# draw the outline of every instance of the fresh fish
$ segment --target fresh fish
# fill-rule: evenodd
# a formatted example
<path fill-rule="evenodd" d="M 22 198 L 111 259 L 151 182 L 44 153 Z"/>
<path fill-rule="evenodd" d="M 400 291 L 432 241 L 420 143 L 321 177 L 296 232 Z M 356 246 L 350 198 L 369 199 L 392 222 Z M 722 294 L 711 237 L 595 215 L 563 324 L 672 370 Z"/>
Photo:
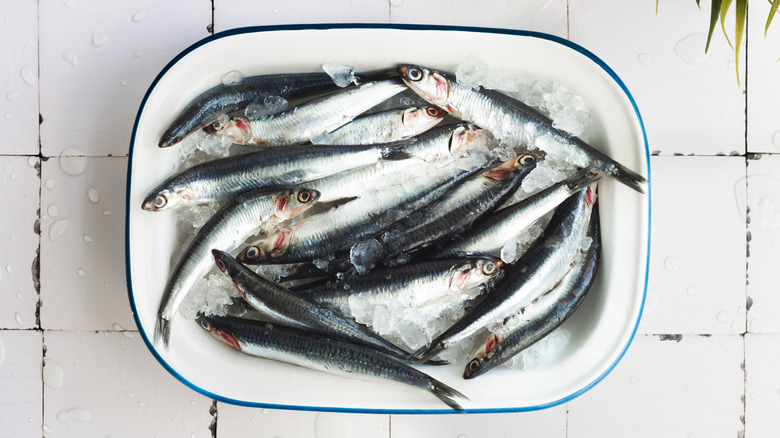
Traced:
<path fill-rule="evenodd" d="M 181 303 L 193 285 L 205 275 L 213 265 L 210 253 L 211 248 L 219 248 L 230 252 L 258 230 L 276 220 L 288 219 L 310 208 L 320 196 L 318 192 L 303 188 L 295 189 L 269 190 L 263 189 L 246 193 L 232 200 L 218 211 L 198 232 L 187 248 L 172 272 L 163 293 L 158 313 L 154 335 L 155 342 L 161 342 L 166 349 L 169 343 L 171 326 Z"/>
<path fill-rule="evenodd" d="M 550 212 L 575 193 L 599 179 L 601 175 L 587 168 L 580 171 L 569 179 L 560 182 L 517 203 L 496 212 L 475 225 L 473 229 L 463 235 L 462 239 L 445 245 L 431 253 L 431 257 L 446 258 L 464 256 L 499 256 L 502 248 L 512 236 L 518 236 L 531 225 Z"/>
<path fill-rule="evenodd" d="M 433 341 L 430 346 L 424 347 L 413 353 L 413 357 L 422 361 L 434 356 L 450 346 L 459 343 L 485 329 L 493 323 L 509 316 L 530 302 L 537 296 L 553 287 L 569 270 L 588 227 L 595 193 L 591 187 L 587 187 L 570 198 L 557 209 L 545 233 L 545 239 L 522 257 L 516 264 L 506 271 L 504 278 L 491 293 L 486 296 L 479 304 Z"/>
<path fill-rule="evenodd" d="M 362 113 L 406 89 L 402 82 L 393 79 L 381 81 L 370 82 L 329 95 L 300 105 L 288 111 L 254 120 L 243 117 L 235 117 L 226 122 L 217 121 L 204 128 L 207 133 L 220 138 L 227 137 L 233 144 L 264 146 L 284 146 L 305 143 L 318 136 L 326 134 L 344 125 Z"/>
<path fill-rule="evenodd" d="M 337 145 L 372 144 L 385 143 L 407 139 L 418 135 L 432 128 L 440 122 L 447 113 L 435 106 L 428 106 L 424 107 L 410 107 L 390 110 L 359 117 L 343 126 L 327 134 L 311 139 L 312 144 Z"/>
<path fill-rule="evenodd" d="M 405 83 L 414 91 L 427 101 L 444 109 L 457 118 L 473 123 L 491 132 L 496 138 L 512 143 L 520 141 L 527 135 L 536 136 L 546 135 L 570 153 L 579 167 L 593 167 L 603 174 L 611 176 L 641 193 L 645 193 L 646 178 L 618 163 L 578 138 L 560 129 L 553 127 L 550 119 L 531 107 L 517 100 L 496 91 L 480 88 L 476 90 L 459 84 L 443 73 L 415 65 L 400 65 L 398 70 Z"/>
<path fill-rule="evenodd" d="M 216 121 L 219 116 L 242 110 L 254 103 L 263 103 L 268 99 L 282 99 L 289 100 L 308 95 L 326 92 L 338 89 L 329 75 L 325 73 L 299 73 L 295 74 L 278 74 L 247 77 L 236 83 L 226 85 L 221 84 L 211 88 L 194 99 L 174 120 L 164 133 L 159 142 L 159 147 L 168 147 L 178 143 L 187 135 Z"/>
<path fill-rule="evenodd" d="M 465 367 L 463 377 L 468 380 L 486 372 L 492 368 L 505 362 L 521 351 L 527 348 L 560 326 L 579 306 L 593 283 L 599 267 L 601 247 L 598 211 L 598 206 L 594 205 L 588 235 L 590 243 L 587 248 L 579 253 L 571 269 L 555 287 L 534 300 L 490 333 L 480 349 Z"/>
<path fill-rule="evenodd" d="M 503 262 L 490 258 L 427 261 L 378 270 L 334 284 L 330 284 L 298 289 L 294 293 L 315 303 L 336 309 L 346 315 L 350 314 L 350 300 L 357 300 L 368 305 L 372 305 L 391 301 L 402 303 L 405 307 L 412 308 L 423 305 L 450 293 L 461 293 L 475 288 L 488 289 L 501 275 Z"/>
<path fill-rule="evenodd" d="M 322 213 L 287 223 L 242 250 L 237 258 L 245 263 L 294 263 L 304 261 L 309 261 L 333 254 L 365 237 L 375 235 L 409 213 L 426 205 L 441 196 L 473 172 L 459 169 L 449 166 L 442 168 L 432 165 L 426 165 L 434 168 L 422 178 L 407 180 L 403 183 L 377 190 Z"/>
<path fill-rule="evenodd" d="M 429 392 L 453 409 L 459 412 L 464 412 L 456 399 L 469 400 L 465 395 L 422 372 L 410 366 L 364 347 L 298 329 L 279 326 L 269 323 L 260 323 L 232 317 L 222 317 L 199 315 L 197 320 L 200 325 L 218 339 L 236 349 L 250 355 L 292 364 L 345 377 L 356 378 L 365 377 L 386 379 L 413 386 Z"/>
<path fill-rule="evenodd" d="M 158 211 L 207 202 L 219 202 L 246 191 L 266 187 L 291 186 L 305 181 L 324 177 L 341 171 L 375 163 L 383 159 L 402 159 L 410 156 L 400 147 L 382 145 L 360 146 L 334 146 L 326 148 L 313 145 L 302 145 L 285 148 L 270 148 L 252 153 L 227 157 L 206 162 L 192 167 L 168 178 L 149 193 L 142 203 L 142 209 L 150 211 Z"/>
<path fill-rule="evenodd" d="M 291 327 L 315 331 L 366 345 L 390 356 L 400 359 L 408 360 L 408 353 L 376 334 L 366 327 L 332 309 L 315 304 L 310 301 L 295 295 L 285 288 L 258 275 L 225 252 L 214 249 L 212 253 L 218 268 L 231 282 L 245 300 L 257 310 L 265 314 L 274 322 Z"/>

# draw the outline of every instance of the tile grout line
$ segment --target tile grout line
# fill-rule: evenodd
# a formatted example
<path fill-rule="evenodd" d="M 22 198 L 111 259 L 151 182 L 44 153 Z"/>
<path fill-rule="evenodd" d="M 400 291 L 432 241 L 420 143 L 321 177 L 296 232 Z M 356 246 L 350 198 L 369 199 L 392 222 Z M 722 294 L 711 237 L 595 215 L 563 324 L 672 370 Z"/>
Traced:
<path fill-rule="evenodd" d="M 748 271 L 750 251 L 749 247 L 750 245 L 749 195 L 748 167 L 750 159 L 748 136 L 749 127 L 748 120 L 749 57 L 749 38 L 750 33 L 749 12 L 748 6 L 746 3 L 745 32 L 745 60 L 744 111 L 744 139 L 745 161 L 745 275 L 745 294 L 744 298 L 745 306 L 745 330 L 742 334 L 742 352 L 743 358 L 741 366 L 743 374 L 743 382 L 741 399 L 742 403 L 742 412 L 740 416 L 740 420 L 742 424 L 742 430 L 737 432 L 738 438 L 744 438 L 746 427 L 747 368 L 746 345 L 746 336 L 748 332 L 748 305 L 749 301 L 748 288 Z M 738 65 L 739 59 L 734 60 Z"/>
<path fill-rule="evenodd" d="M 38 180 L 38 204 L 37 215 L 33 227 L 34 231 L 37 235 L 38 241 L 36 252 L 36 256 L 31 267 L 31 273 L 33 280 L 33 285 L 37 294 L 37 299 L 35 313 L 35 319 L 36 329 L 41 333 L 41 364 L 40 368 L 41 386 L 41 436 L 45 438 L 45 391 L 44 372 L 46 352 L 45 334 L 42 328 L 40 314 L 42 304 L 40 284 L 41 229 L 42 193 L 43 189 L 42 166 L 44 159 L 42 151 L 41 132 L 41 127 L 43 120 L 41 112 L 41 70 L 40 29 L 41 25 L 40 14 L 40 0 L 36 1 L 37 61 L 37 102 L 39 118 L 37 142 L 38 150 L 38 164 L 37 168 Z"/>

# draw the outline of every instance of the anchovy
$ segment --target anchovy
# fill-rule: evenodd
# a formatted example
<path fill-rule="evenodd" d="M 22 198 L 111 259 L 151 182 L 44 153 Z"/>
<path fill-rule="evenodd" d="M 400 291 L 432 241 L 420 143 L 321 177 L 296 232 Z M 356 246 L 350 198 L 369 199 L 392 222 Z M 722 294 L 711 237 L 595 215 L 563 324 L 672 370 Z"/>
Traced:
<path fill-rule="evenodd" d="M 474 308 L 438 337 L 428 347 L 424 347 L 413 353 L 413 357 L 422 361 L 434 356 L 450 346 L 459 343 L 486 328 L 493 322 L 507 317 L 530 302 L 537 296 L 553 287 L 569 270 L 588 227 L 592 205 L 595 200 L 595 194 L 589 186 L 565 201 L 556 211 L 545 233 L 546 239 L 527 253 L 510 269 L 508 269 L 502 282 Z"/>
<path fill-rule="evenodd" d="M 501 275 L 503 263 L 491 258 L 474 258 L 466 259 L 427 261 L 372 271 L 364 275 L 351 278 L 335 284 L 327 284 L 314 287 L 297 288 L 294 293 L 315 303 L 333 308 L 346 315 L 350 314 L 350 300 L 357 300 L 366 304 L 376 304 L 390 301 L 403 303 L 408 308 L 420 306 L 450 293 L 461 293 L 475 288 L 488 289 Z"/>
<path fill-rule="evenodd" d="M 588 235 L 591 240 L 588 249 L 579 253 L 571 269 L 556 286 L 527 305 L 519 312 L 509 318 L 496 330 L 490 333 L 480 349 L 465 367 L 463 377 L 469 379 L 485 373 L 492 368 L 505 362 L 521 351 L 527 348 L 560 326 L 577 309 L 592 285 L 599 267 L 601 248 L 598 209 L 597 204 L 593 209 Z"/>
<path fill-rule="evenodd" d="M 402 159 L 410 156 L 400 147 L 383 145 L 361 146 L 334 146 L 326 148 L 313 145 L 303 145 L 284 148 L 270 148 L 252 153 L 227 157 L 206 162 L 192 167 L 168 178 L 149 193 L 142 203 L 142 209 L 150 211 L 158 211 L 207 202 L 223 201 L 232 196 L 251 190 L 266 187 L 288 186 L 323 177 L 345 170 L 376 163 L 383 159 Z"/>
<path fill-rule="evenodd" d="M 435 106 L 428 106 L 424 107 L 410 107 L 390 110 L 359 117 L 339 128 L 327 134 L 310 139 L 313 144 L 332 145 L 375 144 L 404 140 L 418 135 L 432 128 L 440 122 L 447 113 Z"/>
<path fill-rule="evenodd" d="M 233 144 L 264 146 L 285 146 L 305 143 L 318 136 L 326 134 L 344 125 L 362 113 L 406 89 L 402 82 L 393 79 L 381 81 L 370 82 L 329 95 L 300 105 L 288 111 L 254 120 L 243 117 L 235 117 L 226 122 L 216 121 L 203 129 L 210 135 L 222 138 L 227 137 Z"/>
<path fill-rule="evenodd" d="M 206 274 L 213 265 L 210 253 L 211 248 L 218 248 L 229 251 L 234 249 L 257 230 L 270 224 L 274 220 L 288 219 L 301 213 L 311 207 L 319 197 L 319 193 L 305 188 L 270 191 L 266 189 L 249 192 L 237 197 L 224 206 L 203 225 L 189 245 L 173 270 L 165 287 L 158 312 L 154 336 L 155 342 L 161 342 L 166 349 L 169 343 L 171 326 L 181 304 L 192 286 Z"/>
<path fill-rule="evenodd" d="M 218 268 L 233 284 L 240 294 L 251 306 L 267 315 L 272 321 L 287 326 L 315 331 L 366 345 L 392 357 L 408 360 L 408 353 L 376 334 L 366 327 L 332 309 L 315 304 L 310 301 L 295 295 L 285 288 L 258 275 L 225 252 L 215 249 L 211 251 Z"/>
<path fill-rule="evenodd" d="M 410 366 L 361 346 L 330 338 L 321 335 L 292 328 L 278 326 L 270 323 L 260 323 L 232 317 L 222 317 L 199 315 L 197 320 L 200 325 L 218 339 L 236 349 L 250 355 L 292 364 L 341 376 L 354 378 L 362 376 L 385 379 L 413 386 L 429 392 L 454 410 L 464 412 L 457 399 L 469 400 L 466 396 L 449 386 Z"/>
<path fill-rule="evenodd" d="M 187 135 L 216 121 L 219 116 L 242 110 L 251 104 L 262 102 L 267 98 L 280 98 L 290 100 L 309 95 L 327 92 L 338 89 L 329 75 L 325 73 L 298 73 L 296 74 L 278 74 L 247 77 L 236 83 L 226 85 L 220 84 L 205 91 L 188 104 L 186 108 L 178 115 L 164 133 L 159 142 L 159 147 L 168 147 L 178 143 Z"/>
<path fill-rule="evenodd" d="M 462 239 L 445 245 L 440 249 L 434 251 L 431 256 L 437 258 L 447 258 L 463 256 L 499 256 L 502 248 L 512 236 L 517 236 L 542 217 L 552 211 L 559 205 L 575 193 L 599 179 L 601 175 L 587 168 L 580 171 L 569 179 L 560 182 L 517 203 L 496 212 L 479 223 L 468 232 L 463 235 Z"/>
<path fill-rule="evenodd" d="M 594 148 L 579 138 L 552 126 L 551 120 L 533 108 L 519 101 L 494 90 L 489 90 L 482 87 L 476 90 L 459 84 L 443 73 L 415 65 L 402 65 L 397 68 L 405 83 L 425 100 L 444 109 L 457 118 L 473 123 L 489 131 L 497 138 L 511 143 L 518 142 L 525 133 L 535 136 L 547 135 L 571 153 L 579 167 L 593 167 L 602 173 L 613 177 L 622 183 L 641 193 L 645 193 L 646 178 L 620 164 Z"/>

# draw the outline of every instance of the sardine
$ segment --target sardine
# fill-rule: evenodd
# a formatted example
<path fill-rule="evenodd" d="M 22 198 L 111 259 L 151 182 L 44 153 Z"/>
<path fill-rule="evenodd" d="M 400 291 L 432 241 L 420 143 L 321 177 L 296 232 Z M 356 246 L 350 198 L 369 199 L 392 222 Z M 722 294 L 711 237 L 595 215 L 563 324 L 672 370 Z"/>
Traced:
<path fill-rule="evenodd" d="M 512 315 L 516 311 L 532 301 L 537 296 L 553 287 L 569 270 L 588 227 L 595 195 L 590 186 L 571 197 L 557 209 L 545 233 L 545 239 L 527 253 L 514 265 L 507 269 L 504 278 L 491 293 L 486 296 L 479 304 L 433 341 L 430 346 L 424 347 L 413 353 L 413 357 L 423 361 L 487 328 L 492 323 Z"/>
<path fill-rule="evenodd" d="M 594 205 L 588 233 L 590 243 L 586 250 L 579 252 L 571 269 L 555 287 L 534 300 L 517 313 L 506 320 L 498 329 L 492 330 L 480 349 L 465 367 L 463 377 L 468 380 L 486 372 L 492 368 L 505 362 L 521 351 L 527 348 L 557 328 L 575 312 L 593 283 L 599 267 L 601 247 L 598 211 L 598 206 Z"/>
<path fill-rule="evenodd" d="M 234 249 L 251 235 L 274 220 L 288 219 L 310 208 L 318 199 L 320 193 L 304 188 L 298 189 L 269 190 L 263 189 L 246 193 L 232 200 L 218 211 L 198 232 L 187 248 L 172 272 L 163 293 L 158 313 L 154 335 L 155 342 L 161 342 L 166 349 L 169 343 L 171 326 L 180 305 L 193 285 L 205 275 L 213 265 L 210 252 L 213 247 L 229 251 Z"/>
<path fill-rule="evenodd" d="M 424 107 L 410 107 L 390 110 L 359 117 L 343 126 L 327 134 L 310 139 L 313 144 L 332 145 L 375 144 L 404 140 L 418 135 L 429 130 L 442 121 L 446 113 L 436 106 L 428 106 Z"/>
<path fill-rule="evenodd" d="M 234 144 L 263 146 L 285 146 L 305 143 L 316 137 L 326 134 L 344 125 L 362 113 L 406 89 L 402 82 L 394 79 L 370 82 L 329 95 L 300 105 L 288 111 L 254 120 L 243 117 L 235 117 L 225 122 L 217 121 L 203 128 L 208 134 L 219 138 L 226 137 Z"/>
<path fill-rule="evenodd" d="M 525 132 L 535 136 L 547 135 L 577 158 L 579 167 L 592 167 L 604 174 L 615 178 L 622 183 L 641 193 L 645 193 L 646 178 L 620 164 L 578 138 L 560 129 L 553 127 L 550 119 L 538 111 L 519 101 L 494 90 L 488 90 L 481 86 L 478 90 L 462 86 L 441 72 L 414 65 L 402 65 L 397 68 L 405 83 L 425 100 L 444 109 L 457 118 L 473 123 L 491 132 L 496 138 L 513 143 L 521 139 Z"/>
<path fill-rule="evenodd" d="M 429 392 L 453 409 L 459 412 L 464 412 L 456 399 L 469 400 L 466 396 L 449 386 L 410 366 L 364 347 L 298 329 L 279 326 L 269 323 L 260 323 L 232 317 L 222 317 L 199 315 L 197 321 L 206 330 L 219 340 L 244 353 L 263 358 L 279 361 L 350 378 L 368 377 L 386 379 L 413 386 Z"/>

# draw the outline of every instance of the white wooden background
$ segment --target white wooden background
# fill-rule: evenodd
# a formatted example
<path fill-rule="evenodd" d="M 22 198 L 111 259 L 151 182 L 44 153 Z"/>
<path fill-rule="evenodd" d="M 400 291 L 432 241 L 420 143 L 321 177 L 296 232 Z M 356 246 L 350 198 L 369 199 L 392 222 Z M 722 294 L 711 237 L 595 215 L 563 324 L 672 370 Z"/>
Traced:
<path fill-rule="evenodd" d="M 700 11 L 693 0 L 662 0 L 656 16 L 654 1 L 596 0 L 212 0 L 0 0 L 0 417 L 0 437 L 394 437 L 748 437 L 780 437 L 780 268 L 780 64 L 780 21 L 763 37 L 768 2 L 750 2 L 747 42 L 738 61 L 718 30 L 708 55 L 702 54 L 709 14 L 707 5 Z M 653 230 L 647 303 L 637 337 L 622 362 L 600 385 L 567 404 L 537 412 L 507 414 L 418 416 L 315 413 L 244 408 L 211 401 L 174 380 L 150 355 L 137 332 L 128 306 L 124 269 L 124 200 L 129 136 L 137 108 L 152 79 L 174 55 L 211 32 L 252 25 L 322 22 L 432 23 L 536 30 L 568 38 L 595 53 L 613 68 L 632 91 L 645 120 L 652 157 Z M 74 148 L 87 154 L 85 161 L 67 157 Z M 741 87 L 735 81 L 734 62 L 740 63 Z"/>

